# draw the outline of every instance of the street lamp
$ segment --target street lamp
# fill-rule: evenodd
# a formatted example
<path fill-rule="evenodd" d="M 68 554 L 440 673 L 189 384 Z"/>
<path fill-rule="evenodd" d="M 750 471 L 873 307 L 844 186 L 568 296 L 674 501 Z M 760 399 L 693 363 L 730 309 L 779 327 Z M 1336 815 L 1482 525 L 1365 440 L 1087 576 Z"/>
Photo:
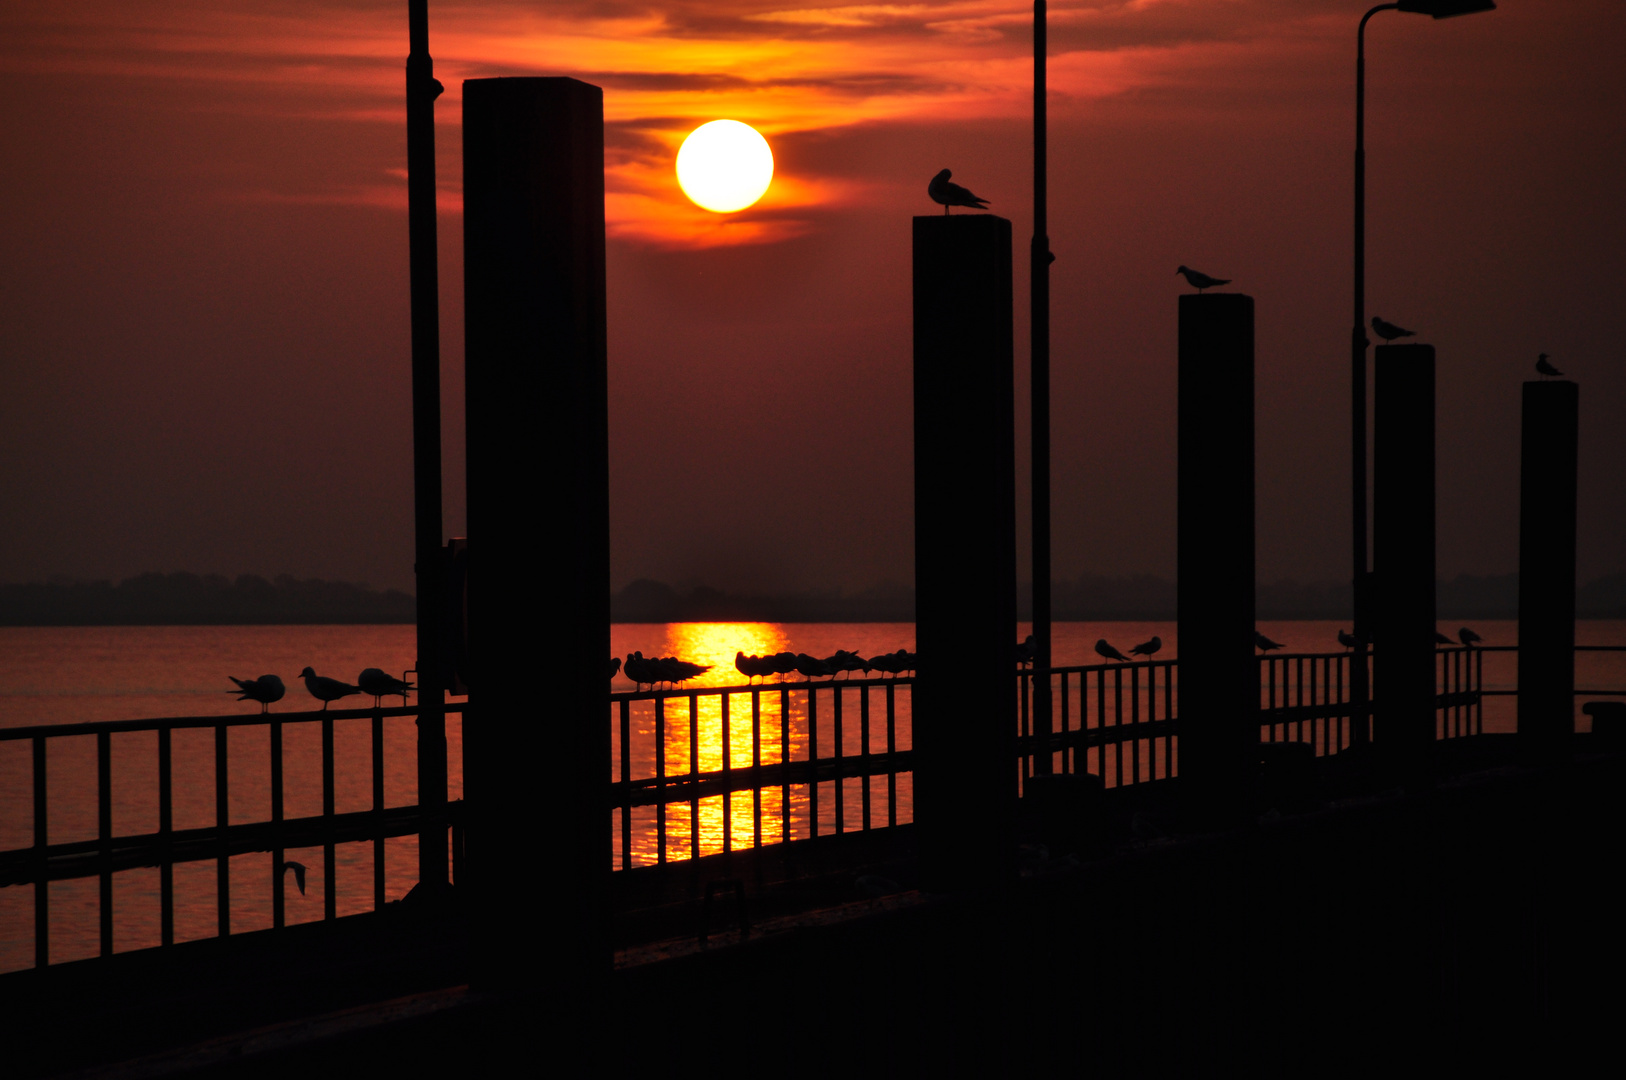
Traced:
<path fill-rule="evenodd" d="M 1368 571 L 1366 435 L 1367 413 L 1366 384 L 1366 352 L 1369 342 L 1365 333 L 1365 162 L 1364 139 L 1364 32 L 1368 21 L 1378 12 L 1389 10 L 1429 15 L 1437 19 L 1494 10 L 1494 0 L 1403 0 L 1374 6 L 1359 21 L 1357 41 L 1354 251 L 1354 297 L 1351 341 L 1352 407 L 1353 593 L 1355 645 L 1351 673 L 1351 690 L 1353 701 L 1351 742 L 1364 743 L 1367 739 L 1367 711 L 1370 691 L 1367 646 L 1370 636 L 1370 587 Z"/>

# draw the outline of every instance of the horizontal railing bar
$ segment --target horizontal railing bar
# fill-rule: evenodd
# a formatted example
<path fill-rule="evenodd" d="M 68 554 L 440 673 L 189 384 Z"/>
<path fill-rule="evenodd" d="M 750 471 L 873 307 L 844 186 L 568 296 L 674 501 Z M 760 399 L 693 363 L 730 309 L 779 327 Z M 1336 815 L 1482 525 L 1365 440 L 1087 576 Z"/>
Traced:
<path fill-rule="evenodd" d="M 877 686 L 912 685 L 915 681 L 915 676 L 899 676 L 895 678 L 853 679 L 826 679 L 816 682 L 783 680 L 774 682 L 674 689 L 612 692 L 609 696 L 609 702 L 686 698 L 691 696 L 712 697 L 750 693 L 756 691 L 789 689 L 793 690 Z"/>
<path fill-rule="evenodd" d="M 215 859 L 223 852 L 232 855 L 371 839 L 379 834 L 389 837 L 417 834 L 430 816 L 416 806 L 391 808 L 381 813 L 369 810 L 336 814 L 330 819 L 319 816 L 227 826 L 223 831 L 211 826 L 159 834 L 144 834 L 115 838 L 112 842 L 111 869 L 118 870 Z M 98 875 L 102 868 L 100 840 L 91 840 L 52 845 L 47 849 L 46 880 L 61 880 Z M 38 881 L 40 861 L 37 849 L 29 848 L 0 852 L 0 887 Z M 462 817 L 463 800 L 453 800 L 433 816 L 451 825 Z"/>
<path fill-rule="evenodd" d="M 417 716 L 420 710 L 415 706 L 381 708 L 318 710 L 297 713 L 249 714 L 234 714 L 223 716 L 196 716 L 89 722 L 70 724 L 0 728 L 0 742 L 42 736 L 50 737 L 87 735 L 103 732 L 126 732 L 168 729 L 252 726 L 277 721 L 288 723 L 318 722 L 324 719 L 362 719 L 380 715 L 386 718 Z M 444 708 L 448 713 L 460 713 L 466 708 L 466 702 L 448 702 Z"/>
<path fill-rule="evenodd" d="M 914 750 L 887 752 L 738 767 L 714 772 L 671 776 L 662 779 L 650 777 L 624 782 L 610 782 L 608 804 L 610 808 L 648 806 L 685 802 L 741 791 L 853 778 L 912 772 Z"/>

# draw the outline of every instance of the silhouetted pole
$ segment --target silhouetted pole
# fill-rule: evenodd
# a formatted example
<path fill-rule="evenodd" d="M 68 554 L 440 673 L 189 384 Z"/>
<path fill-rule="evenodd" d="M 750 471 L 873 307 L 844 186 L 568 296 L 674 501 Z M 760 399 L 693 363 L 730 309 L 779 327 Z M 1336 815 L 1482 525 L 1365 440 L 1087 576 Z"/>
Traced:
<path fill-rule="evenodd" d="M 1364 14 L 1358 25 L 1357 40 L 1355 167 L 1354 182 L 1354 295 L 1351 343 L 1352 547 L 1353 633 L 1357 640 L 1351 658 L 1352 744 L 1364 744 L 1368 738 L 1368 705 L 1370 698 L 1370 675 L 1368 645 L 1371 639 L 1372 585 L 1368 572 L 1367 385 L 1367 338 L 1364 294 L 1365 270 L 1364 33 L 1368 21 L 1379 12 L 1389 10 L 1431 15 L 1435 20 L 1495 9 L 1493 0 L 1406 0 L 1374 6 Z"/>
<path fill-rule="evenodd" d="M 1435 733 L 1436 658 L 1435 351 L 1429 344 L 1381 345 L 1376 350 L 1374 432 L 1375 647 L 1377 658 L 1374 693 L 1373 740 L 1398 777 L 1409 786 L 1426 784 Z"/>
<path fill-rule="evenodd" d="M 1202 821 L 1223 824 L 1242 819 L 1249 805 L 1259 733 L 1259 665 L 1254 653 L 1255 579 L 1254 300 L 1248 295 L 1215 293 L 1179 297 L 1178 376 L 1178 489 L 1179 773 L 1187 813 Z"/>
<path fill-rule="evenodd" d="M 1047 215 L 1047 0 L 1034 0 L 1034 232 L 1030 247 L 1030 280 L 1032 548 L 1032 621 L 1035 646 L 1033 672 L 1048 672 L 1052 664 L 1050 405 L 1050 265 L 1054 258 L 1049 249 Z M 1031 718 L 1033 735 L 1048 736 L 1052 731 L 1051 677 L 1034 675 Z M 1045 753 L 1035 757 L 1034 768 L 1040 775 L 1053 772 L 1053 754 Z"/>
<path fill-rule="evenodd" d="M 606 909 L 611 837 L 606 794 L 610 765 L 606 662 L 610 656 L 608 459 L 602 90 L 569 78 L 500 78 L 464 82 L 464 167 L 469 538 L 479 564 L 468 595 L 472 713 L 466 721 L 469 861 L 475 884 L 475 981 L 487 987 L 577 987 L 611 965 Z"/>
<path fill-rule="evenodd" d="M 913 222 L 916 630 L 919 659 L 914 693 L 915 803 L 923 886 L 932 891 L 979 891 L 1014 878 L 1014 815 L 1016 803 L 1016 687 L 1011 645 L 1016 622 L 1012 248 L 1011 222 L 995 215 L 919 216 Z"/>
<path fill-rule="evenodd" d="M 1528 753 L 1541 760 L 1567 754 L 1574 729 L 1574 673 L 1578 422 L 1578 385 L 1568 380 L 1526 382 L 1523 387 L 1519 578 L 1518 731 Z"/>
<path fill-rule="evenodd" d="M 425 825 L 419 835 L 419 883 L 431 891 L 447 882 L 448 847 L 444 814 L 447 786 L 447 759 L 444 706 L 448 677 L 444 645 L 444 594 L 440 380 L 434 102 L 444 88 L 435 78 L 427 41 L 427 0 L 413 0 L 409 5 L 410 50 L 406 71 L 415 520 L 416 622 L 418 704 L 417 749 L 419 803 L 425 813 Z"/>

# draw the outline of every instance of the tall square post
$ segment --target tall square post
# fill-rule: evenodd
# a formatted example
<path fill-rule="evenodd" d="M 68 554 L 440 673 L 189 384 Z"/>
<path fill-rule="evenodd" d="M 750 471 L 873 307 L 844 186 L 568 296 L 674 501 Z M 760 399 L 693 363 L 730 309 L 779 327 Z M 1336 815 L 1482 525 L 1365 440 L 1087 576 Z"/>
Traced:
<path fill-rule="evenodd" d="M 1016 752 L 1017 684 L 1012 653 L 1016 625 L 1012 248 L 1011 223 L 993 215 L 915 217 L 913 221 L 916 631 L 919 666 L 914 692 L 915 804 L 923 884 L 936 891 L 980 891 L 1014 877 L 1014 822 L 1018 776 Z"/>
<path fill-rule="evenodd" d="M 494 989 L 535 987 L 539 978 L 577 986 L 611 965 L 606 909 L 611 837 L 605 792 L 611 766 L 606 667 L 610 655 L 608 453 L 602 90 L 569 78 L 496 78 L 464 82 L 464 158 L 468 516 L 472 575 L 468 591 L 470 707 L 465 720 L 468 861 L 474 889 L 475 982 Z"/>
<path fill-rule="evenodd" d="M 1574 675 L 1578 437 L 1578 384 L 1567 380 L 1527 382 L 1523 385 L 1519 574 L 1518 732 L 1528 754 L 1537 759 L 1559 758 L 1569 751 L 1574 728 Z"/>

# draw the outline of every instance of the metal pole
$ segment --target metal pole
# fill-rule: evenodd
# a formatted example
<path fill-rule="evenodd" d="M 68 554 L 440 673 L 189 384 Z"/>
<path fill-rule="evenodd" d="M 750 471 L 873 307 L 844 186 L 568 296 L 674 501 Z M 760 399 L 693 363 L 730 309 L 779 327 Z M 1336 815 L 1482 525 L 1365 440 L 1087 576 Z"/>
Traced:
<path fill-rule="evenodd" d="M 418 739 L 418 794 L 424 823 L 419 835 L 419 883 L 431 891 L 447 882 L 447 842 L 443 817 L 446 800 L 445 678 L 442 636 L 443 608 L 441 434 L 434 102 L 444 88 L 434 77 L 427 30 L 427 0 L 409 0 L 410 51 L 406 67 L 410 279 L 417 615 Z"/>
<path fill-rule="evenodd" d="M 1034 735 L 1049 735 L 1052 731 L 1052 706 L 1049 670 L 1052 665 L 1050 409 L 1049 397 L 1050 337 L 1050 293 L 1049 268 L 1053 258 L 1048 245 L 1047 195 L 1047 0 L 1034 0 L 1034 233 L 1030 250 L 1031 395 L 1032 563 L 1032 623 L 1035 643 L 1032 718 Z M 1040 775 L 1052 773 L 1053 755 L 1047 751 L 1035 756 L 1034 769 Z"/>
<path fill-rule="evenodd" d="M 1352 564 L 1353 634 L 1357 640 L 1351 661 L 1352 744 L 1366 744 L 1369 735 L 1370 670 L 1368 648 L 1371 618 L 1368 569 L 1367 380 L 1367 349 L 1370 343 L 1365 333 L 1365 162 L 1364 139 L 1364 33 L 1367 22 L 1379 11 L 1398 8 L 1397 2 L 1375 6 L 1360 19 L 1357 35 L 1355 176 L 1354 183 L 1354 235 L 1353 312 L 1351 338 Z"/>

